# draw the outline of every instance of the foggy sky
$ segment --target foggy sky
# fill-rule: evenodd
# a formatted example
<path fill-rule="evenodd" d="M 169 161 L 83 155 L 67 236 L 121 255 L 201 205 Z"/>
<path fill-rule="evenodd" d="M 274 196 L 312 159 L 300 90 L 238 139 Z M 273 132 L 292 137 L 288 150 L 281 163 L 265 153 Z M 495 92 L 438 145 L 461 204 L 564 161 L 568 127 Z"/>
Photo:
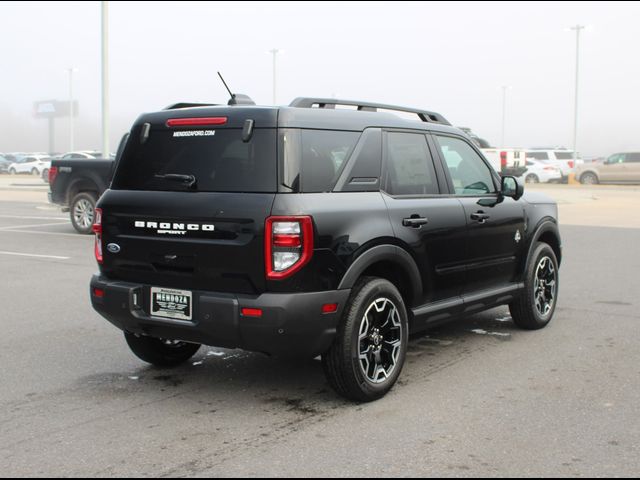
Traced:
<path fill-rule="evenodd" d="M 286 104 L 298 96 L 333 96 L 419 107 L 440 112 L 456 126 L 467 126 L 496 145 L 500 142 L 502 111 L 501 85 L 508 85 L 506 144 L 523 147 L 572 144 L 576 35 L 567 28 L 578 23 L 590 26 L 581 36 L 581 64 L 579 150 L 586 156 L 603 155 L 626 150 L 640 150 L 638 111 L 640 107 L 639 2 L 493 3 L 266 3 L 110 2 L 111 150 L 141 112 L 157 110 L 177 101 L 226 102 L 227 95 L 215 72 L 221 70 L 234 92 L 249 94 L 258 104 L 272 104 L 272 66 L 269 48 L 284 49 L 278 57 L 278 104 Z M 100 2 L 1 2 L 0 11 L 0 151 L 45 151 L 48 145 L 47 122 L 32 117 L 34 100 L 68 99 L 68 66 L 77 67 L 74 86 L 81 114 L 76 123 L 76 149 L 100 149 Z M 57 120 L 56 151 L 68 150 L 68 121 Z"/>

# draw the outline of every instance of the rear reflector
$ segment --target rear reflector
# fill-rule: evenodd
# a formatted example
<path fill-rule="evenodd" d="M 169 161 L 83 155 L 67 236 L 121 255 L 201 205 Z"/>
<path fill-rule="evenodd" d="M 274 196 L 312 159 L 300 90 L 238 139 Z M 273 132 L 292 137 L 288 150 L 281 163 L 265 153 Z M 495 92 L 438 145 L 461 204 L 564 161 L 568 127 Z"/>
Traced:
<path fill-rule="evenodd" d="M 263 312 L 262 309 L 252 308 L 242 308 L 241 311 L 242 316 L 249 317 L 262 317 Z"/>
<path fill-rule="evenodd" d="M 227 117 L 203 117 L 199 118 L 185 118 L 171 119 L 167 120 L 166 125 L 168 127 L 193 126 L 204 126 L 219 125 L 223 125 L 227 123 Z"/>
<path fill-rule="evenodd" d="M 103 289 L 101 289 L 95 288 L 93 291 L 95 297 L 99 298 L 103 298 L 105 293 Z"/>
<path fill-rule="evenodd" d="M 324 304 L 322 307 L 322 313 L 325 314 L 335 313 L 336 312 L 338 308 L 338 304 L 336 303 L 333 303 L 329 304 Z"/>

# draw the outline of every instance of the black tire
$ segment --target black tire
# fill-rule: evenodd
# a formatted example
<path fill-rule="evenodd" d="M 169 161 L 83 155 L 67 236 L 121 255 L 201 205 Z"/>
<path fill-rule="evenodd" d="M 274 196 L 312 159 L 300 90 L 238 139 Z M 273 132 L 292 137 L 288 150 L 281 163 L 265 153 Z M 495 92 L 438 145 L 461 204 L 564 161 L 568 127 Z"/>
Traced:
<path fill-rule="evenodd" d="M 97 200 L 96 196 L 92 193 L 84 192 L 76 195 L 73 199 L 70 206 L 70 214 L 71 222 L 76 231 L 82 234 L 88 234 L 92 233 L 92 225 L 95 219 L 95 208 Z"/>
<path fill-rule="evenodd" d="M 39 174 L 38 170 L 36 169 L 38 168 L 33 168 L 31 172 L 31 175 L 36 176 L 40 175 Z"/>
<path fill-rule="evenodd" d="M 552 319 L 557 303 L 559 288 L 559 272 L 557 258 L 552 248 L 546 243 L 538 242 L 535 246 L 526 269 L 525 285 L 524 291 L 520 297 L 509 305 L 512 318 L 515 324 L 522 329 L 535 330 L 545 327 Z M 547 272 L 553 270 L 552 275 Z"/>
<path fill-rule="evenodd" d="M 125 332 L 125 338 L 128 345 L 131 350 L 138 358 L 147 363 L 160 367 L 174 367 L 184 363 L 194 356 L 202 345 L 183 342 L 176 342 L 145 336 L 139 336 Z"/>
<path fill-rule="evenodd" d="M 539 183 L 539 179 L 537 175 L 533 174 L 528 174 L 525 179 L 525 183 Z"/>
<path fill-rule="evenodd" d="M 9 174 L 12 175 L 16 175 L 16 170 L 13 168 L 12 167 L 9 171 Z"/>
<path fill-rule="evenodd" d="M 599 179 L 598 179 L 597 175 L 591 172 L 586 172 L 580 176 L 580 182 L 581 184 L 590 185 L 594 185 L 599 183 Z"/>
<path fill-rule="evenodd" d="M 346 305 L 333 345 L 322 357 L 323 368 L 329 384 L 339 394 L 347 399 L 362 402 L 370 402 L 381 398 L 394 386 L 400 374 L 405 361 L 408 339 L 408 317 L 402 297 L 395 286 L 387 280 L 374 277 L 364 277 L 357 282 Z M 359 338 L 363 327 L 367 327 L 363 339 Z M 364 349 L 366 351 L 362 360 L 360 355 Z M 389 318 L 396 318 L 389 326 Z M 379 359 L 381 371 L 376 368 Z M 369 368 L 366 374 L 364 361 Z M 378 381 L 371 380 L 374 375 Z M 386 316 L 387 322 L 381 322 Z M 366 323 L 365 316 L 368 312 Z M 380 380 L 381 375 L 385 377 Z"/>

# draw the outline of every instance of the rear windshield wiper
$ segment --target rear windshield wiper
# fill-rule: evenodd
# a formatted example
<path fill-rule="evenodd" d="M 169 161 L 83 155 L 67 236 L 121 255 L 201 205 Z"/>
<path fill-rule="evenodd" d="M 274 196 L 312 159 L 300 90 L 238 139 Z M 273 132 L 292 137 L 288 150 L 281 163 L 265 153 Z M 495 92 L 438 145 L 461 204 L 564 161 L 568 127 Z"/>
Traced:
<path fill-rule="evenodd" d="M 155 178 L 182 183 L 188 188 L 192 189 L 196 188 L 197 182 L 197 178 L 193 175 L 177 174 L 165 174 L 163 175 L 155 175 Z"/>

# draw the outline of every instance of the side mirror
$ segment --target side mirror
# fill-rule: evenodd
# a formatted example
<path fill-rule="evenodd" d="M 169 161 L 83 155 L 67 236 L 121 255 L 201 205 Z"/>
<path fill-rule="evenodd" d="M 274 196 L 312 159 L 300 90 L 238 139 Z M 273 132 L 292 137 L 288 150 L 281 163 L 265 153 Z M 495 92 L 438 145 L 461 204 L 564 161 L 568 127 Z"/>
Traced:
<path fill-rule="evenodd" d="M 514 177 L 510 176 L 502 177 L 501 184 L 501 195 L 512 198 L 516 200 L 520 199 L 524 193 L 524 185 Z"/>

